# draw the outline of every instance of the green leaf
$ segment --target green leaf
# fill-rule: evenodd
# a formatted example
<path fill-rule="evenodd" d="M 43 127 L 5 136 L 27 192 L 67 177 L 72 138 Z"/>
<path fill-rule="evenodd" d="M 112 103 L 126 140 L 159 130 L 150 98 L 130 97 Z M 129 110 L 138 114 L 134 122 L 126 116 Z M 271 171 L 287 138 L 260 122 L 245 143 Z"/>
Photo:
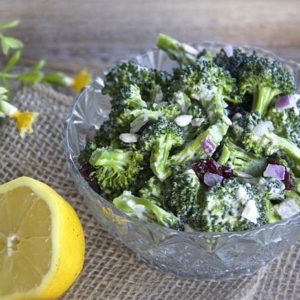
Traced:
<path fill-rule="evenodd" d="M 6 88 L 2 87 L 0 87 L 0 100 L 4 100 L 6 101 L 8 97 L 7 93 L 8 95 L 8 90 Z"/>
<path fill-rule="evenodd" d="M 15 27 L 19 25 L 20 21 L 18 20 L 12 20 L 7 22 L 1 23 L 0 24 L 0 29 L 6 29 Z"/>
<path fill-rule="evenodd" d="M 1 82 L 3 86 L 3 87 L 7 89 L 7 95 L 10 96 L 10 92 L 8 83 L 6 78 L 2 77 L 0 77 Z"/>
<path fill-rule="evenodd" d="M 19 40 L 15 38 L 10 37 L 2 36 L 1 41 L 2 50 L 5 55 L 7 55 L 10 49 L 19 49 L 23 47 L 23 43 Z"/>
<path fill-rule="evenodd" d="M 20 59 L 21 55 L 21 52 L 20 51 L 16 51 L 9 59 L 6 65 L 5 66 L 3 71 L 5 72 L 9 72 L 16 64 Z"/>
<path fill-rule="evenodd" d="M 41 60 L 37 61 L 33 68 L 33 70 L 38 71 L 40 71 L 45 65 L 45 60 Z"/>
<path fill-rule="evenodd" d="M 30 72 L 26 72 L 18 74 L 17 79 L 25 83 L 32 83 L 39 82 L 43 79 L 43 75 L 42 72 L 34 70 Z"/>
<path fill-rule="evenodd" d="M 69 86 L 67 81 L 66 80 L 66 76 L 64 73 L 60 72 L 50 72 L 46 74 L 45 74 L 43 79 L 42 81 L 50 84 L 55 86 L 56 85 L 65 87 Z"/>
<path fill-rule="evenodd" d="M 1 39 L 1 43 L 2 51 L 4 55 L 7 55 L 9 50 L 9 47 L 6 43 L 4 39 Z"/>

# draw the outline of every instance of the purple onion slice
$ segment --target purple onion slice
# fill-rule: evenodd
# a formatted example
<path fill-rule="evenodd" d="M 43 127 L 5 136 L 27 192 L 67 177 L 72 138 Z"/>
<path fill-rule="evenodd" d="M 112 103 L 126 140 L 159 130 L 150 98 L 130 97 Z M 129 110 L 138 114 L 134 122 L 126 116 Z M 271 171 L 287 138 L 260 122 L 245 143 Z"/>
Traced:
<path fill-rule="evenodd" d="M 278 109 L 282 109 L 291 107 L 292 103 L 292 97 L 289 95 L 283 95 L 279 96 L 275 103 L 275 108 Z"/>
<path fill-rule="evenodd" d="M 204 175 L 203 180 L 206 185 L 210 187 L 211 187 L 217 184 L 217 183 L 221 183 L 223 181 L 224 177 L 220 175 L 209 172 L 206 172 Z"/>
<path fill-rule="evenodd" d="M 280 180 L 284 180 L 285 178 L 285 174 L 286 170 L 284 166 L 276 164 L 268 164 L 263 174 L 264 177 L 271 177 Z"/>
<path fill-rule="evenodd" d="M 213 153 L 216 148 L 215 144 L 213 142 L 209 137 L 206 137 L 206 138 L 202 140 L 201 145 L 205 152 L 208 153 Z"/>

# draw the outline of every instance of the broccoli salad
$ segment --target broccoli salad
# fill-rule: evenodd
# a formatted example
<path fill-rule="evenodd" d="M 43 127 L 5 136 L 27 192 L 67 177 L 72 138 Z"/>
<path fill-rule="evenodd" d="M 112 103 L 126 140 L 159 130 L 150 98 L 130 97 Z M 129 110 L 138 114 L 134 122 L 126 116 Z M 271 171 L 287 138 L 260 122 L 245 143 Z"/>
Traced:
<path fill-rule="evenodd" d="M 195 231 L 226 232 L 248 230 L 292 216 L 300 212 L 300 95 L 296 94 L 296 83 L 291 73 L 286 69 L 281 61 L 229 46 L 224 47 L 216 55 L 207 50 L 200 51 L 163 34 L 159 34 L 156 45 L 178 64 L 171 73 L 146 67 L 132 60 L 115 65 L 105 75 L 102 93 L 110 96 L 112 108 L 108 119 L 101 126 L 92 139 L 88 140 L 79 157 L 80 171 L 92 188 L 129 216 L 178 230 Z"/>

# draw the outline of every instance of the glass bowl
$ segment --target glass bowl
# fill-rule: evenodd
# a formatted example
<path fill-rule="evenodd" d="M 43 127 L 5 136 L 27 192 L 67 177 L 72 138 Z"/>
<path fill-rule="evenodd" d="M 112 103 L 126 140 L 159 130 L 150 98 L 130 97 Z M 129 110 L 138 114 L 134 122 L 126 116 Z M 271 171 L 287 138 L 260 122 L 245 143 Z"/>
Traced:
<path fill-rule="evenodd" d="M 133 251 L 139 258 L 164 271 L 171 272 L 184 277 L 193 277 L 205 279 L 231 279 L 250 274 L 267 263 L 300 239 L 300 214 L 279 222 L 263 226 L 258 229 L 241 232 L 219 233 L 195 232 L 180 232 L 152 223 L 145 223 L 127 216 L 94 191 L 80 174 L 77 159 L 81 149 L 85 146 L 86 138 L 94 134 L 95 130 L 108 118 L 110 107 L 110 99 L 100 93 L 103 86 L 102 78 L 103 73 L 81 92 L 70 109 L 65 125 L 64 145 L 70 171 L 74 179 L 76 186 L 83 196 L 86 204 L 94 216 L 107 231 Z M 136 61 L 146 66 L 169 71 L 177 64 L 170 60 L 164 52 L 158 49 L 154 49 L 134 58 Z M 300 65 L 294 62 L 282 60 L 288 69 L 294 74 L 299 91 Z M 225 44 L 209 43 L 193 45 L 200 50 L 205 48 L 215 53 Z M 240 47 L 246 51 L 255 49 L 259 55 L 279 58 L 270 52 L 252 47 L 244 46 Z"/>

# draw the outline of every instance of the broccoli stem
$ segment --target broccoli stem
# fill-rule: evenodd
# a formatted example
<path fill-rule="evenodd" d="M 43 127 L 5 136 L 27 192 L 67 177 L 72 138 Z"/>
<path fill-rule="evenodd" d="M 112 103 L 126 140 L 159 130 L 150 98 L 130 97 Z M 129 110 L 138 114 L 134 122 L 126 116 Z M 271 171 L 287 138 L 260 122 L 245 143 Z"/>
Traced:
<path fill-rule="evenodd" d="M 172 136 L 168 135 L 164 135 L 159 138 L 158 138 L 153 147 L 151 152 L 150 163 L 151 168 L 154 174 L 162 181 L 164 181 L 171 173 L 171 171 L 167 163 L 168 163 L 169 154 L 171 149 L 174 144 L 174 140 Z"/>
<path fill-rule="evenodd" d="M 222 149 L 222 151 L 218 161 L 220 164 L 227 165 L 234 170 L 240 171 L 253 176 L 261 176 L 266 166 L 266 160 L 263 158 L 259 158 L 255 157 L 249 153 L 248 153 L 243 149 L 235 144 L 231 139 L 227 139 Z"/>
<path fill-rule="evenodd" d="M 156 43 L 157 47 L 165 51 L 168 55 L 170 59 L 175 60 L 180 64 L 186 64 L 194 62 L 198 51 L 192 47 L 181 43 L 175 39 L 167 35 L 163 34 L 160 33 L 157 37 Z"/>
<path fill-rule="evenodd" d="M 130 156 L 129 152 L 122 151 L 118 150 L 107 150 L 103 151 L 100 149 L 96 149 L 92 154 L 89 160 L 89 163 L 93 166 L 97 167 L 98 166 L 106 166 L 111 168 L 117 171 L 120 171 L 124 169 L 130 162 Z"/>
<path fill-rule="evenodd" d="M 150 200 L 142 198 L 137 197 L 133 195 L 128 191 L 124 191 L 121 195 L 113 200 L 113 204 L 118 208 L 130 215 L 133 215 L 141 219 L 146 219 L 151 221 L 151 212 L 155 217 L 155 221 L 163 226 L 170 227 L 174 227 L 178 225 L 179 219 L 174 215 L 170 212 L 166 211 L 155 204 Z M 144 210 L 141 208 L 144 207 Z"/>
<path fill-rule="evenodd" d="M 281 150 L 286 153 L 286 155 L 298 163 L 300 163 L 300 148 L 297 147 L 297 145 L 285 138 L 281 137 L 277 135 L 272 132 L 268 132 L 270 133 L 266 133 L 265 136 L 275 147 Z"/>
<path fill-rule="evenodd" d="M 231 155 L 231 151 L 229 150 L 227 146 L 224 146 L 222 149 L 221 155 L 220 156 L 218 160 L 219 163 L 223 165 L 225 165 L 228 161 L 229 160 Z"/>
<path fill-rule="evenodd" d="M 192 159 L 197 160 L 206 157 L 207 155 L 201 144 L 204 139 L 208 138 L 212 141 L 215 146 L 215 148 L 210 155 L 212 154 L 220 143 L 227 132 L 229 126 L 220 121 L 211 126 L 206 130 L 198 135 L 195 139 L 184 147 L 180 152 L 176 154 L 171 157 L 171 161 L 177 164 L 181 164 Z"/>
<path fill-rule="evenodd" d="M 277 212 L 276 211 L 274 206 L 269 199 L 264 199 L 265 203 L 264 202 L 266 209 L 265 211 L 266 217 L 269 223 L 273 223 L 279 221 L 281 219 Z"/>
<path fill-rule="evenodd" d="M 280 90 L 264 86 L 258 86 L 256 90 L 253 95 L 253 98 L 252 111 L 258 112 L 262 117 L 266 112 L 274 97 L 280 94 Z"/>

